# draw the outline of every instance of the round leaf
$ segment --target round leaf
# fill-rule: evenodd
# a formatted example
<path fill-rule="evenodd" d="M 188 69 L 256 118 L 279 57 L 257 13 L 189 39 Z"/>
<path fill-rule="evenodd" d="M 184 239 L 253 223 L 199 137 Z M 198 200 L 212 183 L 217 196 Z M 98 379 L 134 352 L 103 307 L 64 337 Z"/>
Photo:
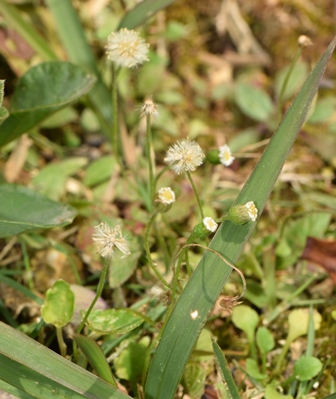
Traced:
<path fill-rule="evenodd" d="M 185 386 L 186 390 L 190 397 L 195 398 L 200 397 L 204 393 L 204 389 L 206 376 L 206 371 L 203 365 L 194 362 L 192 363 L 188 363 L 186 366 L 183 377 L 183 385 Z"/>
<path fill-rule="evenodd" d="M 254 342 L 254 333 L 257 325 L 259 321 L 259 317 L 256 311 L 249 307 L 245 305 L 241 305 L 236 307 L 235 307 L 232 313 L 232 321 L 235 326 L 239 328 L 245 332 L 248 338 L 249 342 Z"/>
<path fill-rule="evenodd" d="M 315 377 L 322 369 L 322 364 L 320 360 L 315 357 L 311 356 L 302 356 L 295 364 L 294 369 L 295 377 L 300 381 L 308 381 Z"/>
<path fill-rule="evenodd" d="M 71 223 L 76 214 L 76 210 L 68 205 L 55 202 L 25 187 L 8 184 L 0 185 L 0 196 L 2 204 L 0 208 L 0 237 L 8 237 L 14 235 L 19 234 L 28 230 L 37 229 L 43 229 L 52 227 L 61 226 Z"/>
<path fill-rule="evenodd" d="M 273 336 L 270 331 L 266 328 L 265 327 L 261 327 L 257 329 L 256 337 L 256 341 L 259 348 L 262 353 L 266 354 L 271 351 L 274 347 L 274 340 Z"/>
<path fill-rule="evenodd" d="M 59 279 L 61 280 L 56 281 L 52 287 L 47 291 L 46 295 L 46 299 L 44 304 L 41 310 L 42 316 L 45 322 L 53 325 L 58 328 L 62 327 L 69 323 L 73 315 L 74 309 L 74 294 L 70 288 L 69 284 L 63 280 Z"/>
<path fill-rule="evenodd" d="M 303 335 L 307 334 L 308 330 L 309 314 L 309 309 L 295 309 L 290 313 L 288 318 L 289 326 L 288 338 L 286 339 L 290 342 L 292 342 L 299 337 Z M 322 319 L 321 315 L 316 311 L 314 311 L 313 319 L 314 321 L 314 330 L 318 330 L 320 327 Z"/>

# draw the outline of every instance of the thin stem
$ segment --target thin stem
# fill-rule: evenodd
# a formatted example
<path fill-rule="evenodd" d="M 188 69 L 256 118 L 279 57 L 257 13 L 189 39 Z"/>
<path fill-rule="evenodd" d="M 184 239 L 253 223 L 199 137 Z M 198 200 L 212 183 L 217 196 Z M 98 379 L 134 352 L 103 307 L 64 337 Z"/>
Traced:
<path fill-rule="evenodd" d="M 155 210 L 151 217 L 146 229 L 145 233 L 144 242 L 144 246 L 149 265 L 152 269 L 158 278 L 165 287 L 169 289 L 170 287 L 166 280 L 164 279 L 156 267 L 152 259 L 149 246 L 149 233 L 152 226 L 158 214 L 158 210 Z"/>
<path fill-rule="evenodd" d="M 62 332 L 62 328 L 60 327 L 56 327 L 56 334 L 58 343 L 60 350 L 61 356 L 66 357 L 66 350 L 67 348 L 63 338 Z"/>
<path fill-rule="evenodd" d="M 197 200 L 197 201 L 201 216 L 201 220 L 202 222 L 204 218 L 204 214 L 200 198 L 198 194 L 197 190 L 190 173 L 188 170 L 186 173 L 188 178 L 190 182 Z"/>
<path fill-rule="evenodd" d="M 146 154 L 148 163 L 149 181 L 149 190 L 151 203 L 152 203 L 154 196 L 155 190 L 154 169 L 151 153 L 152 153 L 152 138 L 150 122 L 152 117 L 148 114 L 146 117 Z"/>
<path fill-rule="evenodd" d="M 117 78 L 119 70 L 118 71 L 114 65 L 112 67 L 112 113 L 113 117 L 111 137 L 111 141 L 113 149 L 117 161 L 122 171 L 123 169 L 122 161 L 120 157 L 122 145 L 120 134 L 118 111 L 119 113 L 118 104 L 118 97 L 117 82 Z"/>
<path fill-rule="evenodd" d="M 103 269 L 98 283 L 96 295 L 92 302 L 83 319 L 76 331 L 77 334 L 79 334 L 83 328 L 93 308 L 100 297 L 102 293 L 104 286 L 107 273 L 109 265 L 112 259 L 111 257 L 109 258 L 104 258 Z"/>
<path fill-rule="evenodd" d="M 25 270 L 26 268 L 26 275 L 28 286 L 31 290 L 34 290 L 35 286 L 34 288 L 33 276 L 33 273 L 31 269 L 31 266 L 29 257 L 27 251 L 26 245 L 22 238 L 21 240 L 20 238 L 20 242 L 23 255 Z"/>

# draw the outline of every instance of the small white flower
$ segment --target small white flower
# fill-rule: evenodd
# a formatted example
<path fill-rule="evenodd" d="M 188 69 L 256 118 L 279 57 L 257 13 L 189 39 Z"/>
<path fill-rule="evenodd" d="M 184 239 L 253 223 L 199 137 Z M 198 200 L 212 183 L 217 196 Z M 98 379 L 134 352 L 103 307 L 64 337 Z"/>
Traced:
<path fill-rule="evenodd" d="M 258 214 L 258 210 L 255 205 L 253 201 L 250 201 L 245 204 L 245 206 L 246 208 L 251 221 L 255 222 L 257 220 Z"/>
<path fill-rule="evenodd" d="M 190 172 L 195 170 L 199 166 L 203 163 L 205 156 L 201 148 L 195 141 L 191 141 L 187 139 L 180 140 L 169 148 L 163 161 L 168 164 L 171 170 L 177 174 L 181 174 L 183 172 Z"/>
<path fill-rule="evenodd" d="M 231 151 L 228 145 L 224 145 L 224 146 L 219 147 L 219 159 L 222 164 L 226 166 L 230 166 L 234 160 L 235 159 L 232 155 Z"/>
<path fill-rule="evenodd" d="M 147 57 L 149 45 L 139 35 L 136 31 L 124 28 L 117 32 L 113 32 L 108 36 L 106 49 L 106 53 L 109 60 L 113 62 L 118 66 L 131 68 L 143 63 L 143 62 L 148 61 L 148 57 Z"/>
<path fill-rule="evenodd" d="M 169 187 L 165 187 L 158 190 L 156 202 L 160 202 L 165 205 L 170 205 L 174 203 L 175 201 L 175 194 L 173 190 Z"/>
<path fill-rule="evenodd" d="M 211 232 L 215 232 L 218 226 L 218 224 L 210 217 L 206 217 L 203 219 L 203 223 L 207 230 Z"/>
<path fill-rule="evenodd" d="M 94 242 L 98 253 L 103 257 L 111 257 L 113 254 L 116 246 L 124 255 L 124 257 L 130 255 L 129 244 L 127 240 L 123 237 L 120 225 L 117 225 L 113 228 L 102 222 L 97 226 L 94 227 L 95 230 L 92 236 Z"/>
<path fill-rule="evenodd" d="M 157 110 L 157 108 L 155 104 L 151 99 L 147 99 L 141 109 L 141 116 L 149 116 L 153 118 L 156 118 L 159 114 Z"/>

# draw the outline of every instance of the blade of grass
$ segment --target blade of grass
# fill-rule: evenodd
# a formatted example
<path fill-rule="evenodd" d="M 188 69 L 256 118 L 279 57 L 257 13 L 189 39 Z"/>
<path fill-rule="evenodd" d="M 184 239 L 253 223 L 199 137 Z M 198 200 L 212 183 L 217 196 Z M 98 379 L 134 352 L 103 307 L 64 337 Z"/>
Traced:
<path fill-rule="evenodd" d="M 167 7 L 172 4 L 176 0 L 145 0 L 135 6 L 132 10 L 127 13 L 121 21 L 119 25 L 118 29 L 124 28 L 133 29 L 142 24 L 150 17 L 160 10 Z"/>
<path fill-rule="evenodd" d="M 15 7 L 5 0 L 0 0 L 0 13 L 3 15 L 4 19 L 9 26 L 19 33 L 22 38 L 39 54 L 47 61 L 56 60 L 57 57 L 48 44 L 36 31 L 33 25 L 29 24 L 26 20 L 25 21 Z"/>
<path fill-rule="evenodd" d="M 77 344 L 81 349 L 93 367 L 96 371 L 98 376 L 104 380 L 108 382 L 117 388 L 117 385 L 112 374 L 110 367 L 100 347 L 96 342 L 87 337 L 75 334 L 74 339 Z"/>
<path fill-rule="evenodd" d="M 114 399 L 130 399 L 130 397 L 115 388 L 115 387 L 67 360 L 23 334 L 5 324 L 0 322 L 0 381 L 4 382 L 1 386 L 5 389 L 5 384 L 11 385 L 19 398 L 27 398 L 31 397 L 42 399 L 50 398 L 61 399 L 67 398 L 78 399 L 88 398 L 93 399 L 109 398 Z"/>
<path fill-rule="evenodd" d="M 203 257 L 184 289 L 172 312 L 166 325 L 149 368 L 145 389 L 145 399 L 171 399 L 174 395 L 186 364 L 198 337 L 231 271 L 230 267 L 219 260 L 216 255 L 208 251 Z M 304 121 L 329 59 L 336 45 L 336 36 L 307 78 L 269 143 L 257 165 L 236 200 L 234 204 L 243 204 L 249 201 L 254 201 L 260 212 L 260 214 L 274 185 L 289 152 Z M 218 252 L 234 264 L 242 251 L 245 243 L 255 227 L 255 223 L 250 223 L 240 226 L 234 225 L 228 221 L 224 221 L 209 246 Z M 196 318 L 192 317 L 197 309 L 198 314 Z"/>
<path fill-rule="evenodd" d="M 213 340 L 213 343 L 212 341 L 216 362 L 217 366 L 221 375 L 223 382 L 225 383 L 228 390 L 232 399 L 241 399 L 236 385 L 234 381 L 224 355 L 221 350 L 218 344 Z"/>
<path fill-rule="evenodd" d="M 97 66 L 97 62 L 86 38 L 84 30 L 77 13 L 70 0 L 47 0 L 46 2 L 53 15 L 60 38 L 69 58 L 72 62 L 85 67 L 97 76 L 97 81 L 94 87 L 88 95 L 89 101 L 101 123 L 105 133 L 109 135 L 112 123 L 112 114 L 111 116 L 112 105 L 111 94 L 103 82 Z"/>

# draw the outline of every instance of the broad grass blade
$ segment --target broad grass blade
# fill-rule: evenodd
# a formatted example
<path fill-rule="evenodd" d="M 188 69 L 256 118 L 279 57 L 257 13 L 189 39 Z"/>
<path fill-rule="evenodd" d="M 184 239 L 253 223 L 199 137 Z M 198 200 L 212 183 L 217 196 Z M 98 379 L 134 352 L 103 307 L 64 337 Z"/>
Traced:
<path fill-rule="evenodd" d="M 46 399 L 50 398 L 61 399 L 67 398 L 78 399 L 88 398 L 93 399 L 109 398 L 110 399 L 130 399 L 130 397 L 118 390 L 110 384 L 83 369 L 60 356 L 23 334 L 5 324 L 0 322 L 0 387 L 3 389 L 8 389 L 8 385 L 12 386 L 11 392 L 15 394 L 18 398 L 24 399 L 33 397 L 40 399 Z"/>
<path fill-rule="evenodd" d="M 183 371 L 198 337 L 217 299 L 231 272 L 231 268 L 220 260 L 215 254 L 208 251 L 204 255 L 184 289 L 171 314 L 163 332 L 160 341 L 150 365 L 145 388 L 145 399 L 169 399 L 173 398 L 182 375 Z M 287 156 L 304 122 L 324 71 L 336 44 L 336 38 L 334 38 L 321 58 L 305 81 L 268 145 L 254 170 L 236 200 L 234 204 L 244 204 L 249 201 L 254 201 L 261 214 L 266 201 L 275 183 Z M 248 238 L 255 227 L 255 223 L 249 223 L 242 226 L 233 225 L 230 221 L 224 221 L 210 244 L 211 248 L 217 251 L 232 263 L 236 262 Z M 198 318 L 192 317 L 197 309 Z"/>

